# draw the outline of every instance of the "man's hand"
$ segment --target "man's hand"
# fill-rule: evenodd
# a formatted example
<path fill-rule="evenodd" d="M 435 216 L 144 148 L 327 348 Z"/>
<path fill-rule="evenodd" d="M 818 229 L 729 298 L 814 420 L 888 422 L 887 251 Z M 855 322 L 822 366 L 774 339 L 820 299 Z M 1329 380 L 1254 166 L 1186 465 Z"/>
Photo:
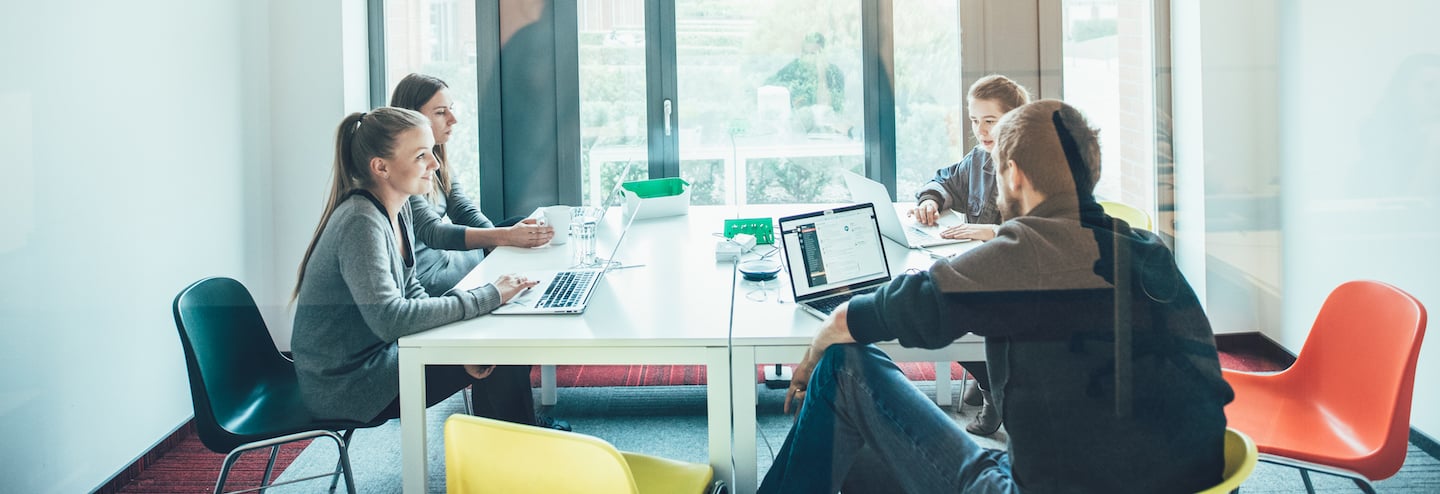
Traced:
<path fill-rule="evenodd" d="M 822 323 L 822 327 L 813 340 L 800 364 L 794 371 L 784 405 L 784 413 L 791 413 L 791 402 L 795 402 L 794 411 L 798 412 L 804 400 L 808 387 L 808 383 L 816 366 L 828 347 L 835 344 L 854 343 L 855 339 L 851 336 L 848 326 L 848 302 L 842 304 Z"/>
<path fill-rule="evenodd" d="M 995 232 L 994 225 L 978 224 L 968 224 L 951 227 L 942 231 L 939 235 L 943 238 L 952 239 L 971 239 L 983 241 L 987 241 L 995 237 Z"/>
<path fill-rule="evenodd" d="M 908 213 L 915 218 L 917 222 L 923 225 L 931 226 L 936 225 L 939 217 L 939 205 L 934 199 L 924 199 Z"/>

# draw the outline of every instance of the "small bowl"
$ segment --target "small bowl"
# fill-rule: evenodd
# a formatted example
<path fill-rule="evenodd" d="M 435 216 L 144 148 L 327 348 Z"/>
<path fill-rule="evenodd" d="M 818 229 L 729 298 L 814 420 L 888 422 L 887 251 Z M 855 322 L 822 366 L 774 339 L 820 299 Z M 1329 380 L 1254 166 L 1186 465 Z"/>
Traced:
<path fill-rule="evenodd" d="M 738 265 L 738 269 L 746 281 L 768 281 L 776 278 L 778 274 L 782 269 L 782 265 L 776 261 L 765 259 L 757 259 L 743 262 Z"/>

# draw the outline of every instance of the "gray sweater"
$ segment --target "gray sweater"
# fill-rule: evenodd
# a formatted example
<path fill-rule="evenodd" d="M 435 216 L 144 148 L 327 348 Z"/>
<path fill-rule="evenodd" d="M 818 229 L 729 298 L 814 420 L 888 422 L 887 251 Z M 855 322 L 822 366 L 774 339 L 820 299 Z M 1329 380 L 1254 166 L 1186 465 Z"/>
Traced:
<path fill-rule="evenodd" d="M 434 296 L 443 293 L 451 288 L 483 259 L 484 251 L 479 249 L 469 250 L 466 245 L 465 234 L 467 228 L 493 228 L 493 222 L 485 216 L 473 202 L 462 193 L 460 185 L 452 181 L 450 192 L 432 201 L 421 195 L 410 196 L 409 207 L 414 218 L 414 237 L 417 277 L 428 293 Z"/>
<path fill-rule="evenodd" d="M 297 299 L 292 339 L 292 346 L 301 392 L 309 409 L 320 417 L 369 421 L 399 396 L 397 339 L 454 321 L 471 318 L 490 312 L 500 304 L 499 292 L 490 283 L 476 289 L 433 298 L 427 296 L 415 278 L 413 266 L 406 264 L 383 206 L 366 191 L 351 194 L 336 208 L 311 254 Z M 401 230 L 409 243 L 410 208 L 400 208 Z"/>
<path fill-rule="evenodd" d="M 1224 406 L 1234 394 L 1221 376 L 1211 328 L 1194 292 L 1179 272 L 1167 247 L 1153 234 L 1113 222 L 1092 199 L 1080 209 L 1074 194 L 1050 198 L 1025 216 L 1005 222 L 995 239 L 950 260 L 937 262 L 927 271 L 898 277 L 873 295 L 856 297 L 851 303 L 848 321 L 853 336 L 862 343 L 896 339 L 906 347 L 939 348 L 970 332 L 985 337 L 992 392 L 1006 422 L 1013 473 L 1023 492 L 1194 492 L 1219 482 L 1223 462 Z M 1133 342 L 1132 407 L 1123 416 L 1116 413 L 1114 351 L 1115 305 L 1119 292 L 1113 283 L 1116 271 L 1129 274 L 1127 305 Z"/>

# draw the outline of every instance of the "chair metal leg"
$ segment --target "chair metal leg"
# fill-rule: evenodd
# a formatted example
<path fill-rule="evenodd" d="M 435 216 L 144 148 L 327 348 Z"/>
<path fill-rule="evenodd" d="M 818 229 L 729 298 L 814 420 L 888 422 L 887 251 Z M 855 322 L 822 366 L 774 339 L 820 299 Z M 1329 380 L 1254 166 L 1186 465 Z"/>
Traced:
<path fill-rule="evenodd" d="M 276 444 L 271 447 L 270 454 L 264 474 L 261 480 L 260 488 L 258 492 L 261 494 L 265 493 L 265 489 L 269 484 L 278 452 L 280 448 L 280 444 Z"/>
<path fill-rule="evenodd" d="M 1298 460 L 1269 454 L 1261 453 L 1258 461 L 1295 468 L 1299 470 L 1308 494 L 1314 494 L 1315 490 L 1309 474 L 1311 471 L 1350 479 L 1363 491 L 1367 494 L 1375 494 L 1375 491 L 1368 478 L 1359 473 L 1341 468 Z"/>
<path fill-rule="evenodd" d="M 225 458 L 222 464 L 222 468 L 218 476 L 213 494 L 223 494 L 223 487 L 227 478 L 230 469 L 243 451 L 238 449 L 230 452 Z"/>
<path fill-rule="evenodd" d="M 346 481 L 348 494 L 356 494 L 356 488 L 350 463 L 348 453 L 348 441 L 343 441 L 339 443 L 340 459 L 343 474 Z"/>
<path fill-rule="evenodd" d="M 339 476 L 344 472 L 345 467 L 344 458 L 337 459 L 337 466 L 335 471 L 332 475 L 332 482 L 329 488 L 329 492 L 333 494 L 339 480 Z M 342 436 L 343 444 L 340 445 L 343 451 L 348 450 L 348 446 L 355 429 L 347 429 Z"/>
<path fill-rule="evenodd" d="M 259 491 L 288 484 L 326 477 L 334 477 L 338 474 L 342 474 L 346 477 L 348 492 L 352 494 L 356 493 L 349 463 L 347 445 L 348 441 L 335 432 L 326 430 L 318 430 L 298 433 L 244 444 L 237 447 L 227 454 L 216 482 L 215 494 L 223 494 L 223 489 L 230 470 L 242 453 L 265 447 L 272 447 L 271 465 L 267 467 L 267 480 L 263 481 L 260 487 L 235 491 L 230 494 L 235 494 Z M 277 483 L 268 483 L 268 478 L 271 473 L 275 452 L 279 445 L 303 439 L 315 438 L 319 436 L 329 437 L 334 440 L 339 448 L 341 457 L 340 463 L 341 471 L 309 476 Z"/>
<path fill-rule="evenodd" d="M 1376 494 L 1375 490 L 1368 480 L 1369 479 L 1353 478 L 1352 479 L 1361 490 L 1367 494 Z"/>

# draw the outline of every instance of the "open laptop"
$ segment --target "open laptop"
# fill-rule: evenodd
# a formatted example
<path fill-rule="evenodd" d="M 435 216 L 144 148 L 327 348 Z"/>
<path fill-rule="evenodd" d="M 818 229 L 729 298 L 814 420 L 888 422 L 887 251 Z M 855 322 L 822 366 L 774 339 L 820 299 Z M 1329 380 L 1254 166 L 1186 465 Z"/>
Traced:
<path fill-rule="evenodd" d="M 869 202 L 780 218 L 781 243 L 789 273 L 793 296 L 798 306 L 813 315 L 824 318 L 842 303 L 859 294 L 868 293 L 891 279 L 890 273 L 874 205 Z"/>
<path fill-rule="evenodd" d="M 948 209 L 943 210 L 935 226 L 921 225 L 912 218 L 900 218 L 893 206 L 892 198 L 884 185 L 849 171 L 843 171 L 844 178 L 852 197 L 852 201 L 858 203 L 876 203 L 880 230 L 883 235 L 912 249 L 965 242 L 970 239 L 955 239 L 941 238 L 940 233 L 945 229 L 963 224 L 959 215 Z"/>
<path fill-rule="evenodd" d="M 619 236 L 607 257 L 599 258 L 600 266 L 529 272 L 523 273 L 527 277 L 540 281 L 537 285 L 522 292 L 492 312 L 494 314 L 582 314 L 587 307 L 592 293 L 607 271 L 617 266 L 615 258 L 634 218 L 624 223 Z"/>

